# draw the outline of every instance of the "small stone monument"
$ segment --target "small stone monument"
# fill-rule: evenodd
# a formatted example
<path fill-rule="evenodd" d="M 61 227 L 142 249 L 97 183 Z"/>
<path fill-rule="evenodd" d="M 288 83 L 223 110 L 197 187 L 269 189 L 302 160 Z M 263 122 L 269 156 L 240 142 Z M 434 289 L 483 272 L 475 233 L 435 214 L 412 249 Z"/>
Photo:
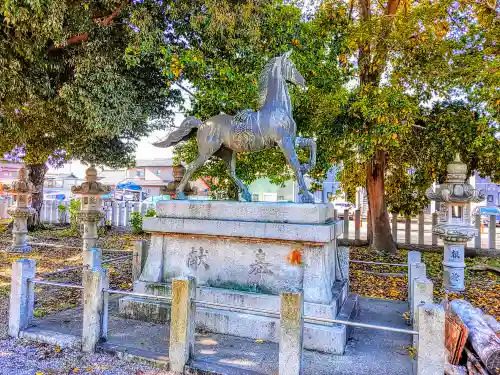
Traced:
<path fill-rule="evenodd" d="M 14 181 L 8 190 L 14 197 L 13 205 L 6 210 L 10 216 L 13 217 L 13 243 L 10 249 L 13 252 L 27 252 L 31 251 L 31 247 L 26 244 L 27 231 L 27 223 L 28 217 L 35 213 L 34 209 L 30 206 L 31 194 L 35 191 L 34 186 L 28 179 L 26 170 L 23 166 L 19 171 L 19 176 L 18 180 Z"/>
<path fill-rule="evenodd" d="M 462 163 L 458 154 L 457 154 L 454 161 L 447 166 L 447 179 L 445 183 L 437 187 L 435 191 L 429 188 L 427 195 L 429 199 L 440 203 L 440 213 L 438 223 L 432 230 L 434 234 L 437 234 L 444 242 L 443 281 L 445 289 L 450 292 L 460 292 L 465 290 L 464 281 L 464 271 L 465 267 L 464 252 L 467 241 L 478 235 L 477 229 L 470 224 L 471 211 L 470 206 L 470 202 L 480 202 L 484 200 L 484 195 L 480 192 L 474 189 L 469 183 L 465 181 L 467 177 L 467 168 L 466 164 Z"/>
<path fill-rule="evenodd" d="M 102 208 L 102 200 L 101 195 L 110 193 L 110 187 L 102 184 L 97 181 L 97 171 L 93 165 L 86 170 L 85 183 L 84 181 L 81 185 L 72 187 L 72 192 L 80 196 L 81 207 L 78 213 L 78 218 L 79 222 L 83 223 L 83 244 L 84 264 L 92 266 L 91 249 L 96 247 L 98 237 L 97 230 L 97 224 L 101 219 L 103 215 Z"/>
<path fill-rule="evenodd" d="M 184 166 L 179 164 L 174 166 L 173 167 L 173 173 L 174 181 L 170 182 L 166 185 L 160 188 L 160 193 L 163 195 L 169 195 L 172 199 L 176 199 L 176 189 L 180 184 L 185 174 L 186 170 Z M 192 188 L 188 182 L 184 189 L 184 194 L 187 196 L 196 194 L 196 190 Z"/>

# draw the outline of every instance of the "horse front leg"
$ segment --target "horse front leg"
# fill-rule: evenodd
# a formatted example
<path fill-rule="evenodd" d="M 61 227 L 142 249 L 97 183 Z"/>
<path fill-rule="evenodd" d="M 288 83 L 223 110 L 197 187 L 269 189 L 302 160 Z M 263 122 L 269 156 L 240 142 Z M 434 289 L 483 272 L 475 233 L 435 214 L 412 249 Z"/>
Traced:
<path fill-rule="evenodd" d="M 299 192 L 301 195 L 301 201 L 304 203 L 314 203 L 314 199 L 312 195 L 308 190 L 302 173 L 301 171 L 301 167 L 294 149 L 294 144 L 291 138 L 288 134 L 283 134 L 282 139 L 278 143 L 278 144 L 284 155 L 288 163 L 294 171 L 299 185 Z"/>
<path fill-rule="evenodd" d="M 186 169 L 186 171 L 181 181 L 176 189 L 176 199 L 180 200 L 185 199 L 185 195 L 184 190 L 191 177 L 196 171 L 199 168 L 209 159 L 210 155 L 199 155 L 196 160 L 189 165 Z"/>
<path fill-rule="evenodd" d="M 308 138 L 296 137 L 295 144 L 297 148 L 304 149 L 308 148 L 309 152 L 309 163 L 301 165 L 301 172 L 304 174 L 308 173 L 312 169 L 316 166 L 316 143 L 312 138 Z"/>

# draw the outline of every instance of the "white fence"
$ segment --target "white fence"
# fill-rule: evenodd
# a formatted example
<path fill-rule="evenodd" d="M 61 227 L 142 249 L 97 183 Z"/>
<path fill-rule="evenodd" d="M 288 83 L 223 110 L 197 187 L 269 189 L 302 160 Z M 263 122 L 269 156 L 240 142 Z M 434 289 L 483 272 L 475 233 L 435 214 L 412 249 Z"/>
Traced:
<path fill-rule="evenodd" d="M 155 208 L 155 204 L 151 204 L 136 202 L 121 202 L 115 201 L 113 202 L 105 202 L 104 210 L 105 215 L 103 220 L 110 222 L 112 226 L 121 227 L 128 227 L 130 222 L 130 216 L 132 212 L 141 212 L 142 216 L 143 216 L 149 208 Z M 44 200 L 41 212 L 41 221 L 45 223 L 55 224 L 62 223 L 70 223 L 69 204 L 69 200 L 59 201 L 61 200 Z M 11 200 L 0 201 L 0 214 L 2 219 L 10 218 L 7 212 L 7 207 L 11 204 Z M 59 209 L 60 204 L 66 207 L 63 211 Z"/>

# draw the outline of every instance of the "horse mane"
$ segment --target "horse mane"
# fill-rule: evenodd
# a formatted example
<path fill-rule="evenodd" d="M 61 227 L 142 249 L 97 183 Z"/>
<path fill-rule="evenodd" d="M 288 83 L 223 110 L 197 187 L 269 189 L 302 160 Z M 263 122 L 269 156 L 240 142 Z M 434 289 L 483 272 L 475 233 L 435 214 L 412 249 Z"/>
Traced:
<path fill-rule="evenodd" d="M 280 55 L 271 59 L 264 67 L 259 76 L 258 83 L 259 92 L 258 105 L 260 109 L 263 105 L 267 96 L 268 84 L 268 77 L 270 72 L 273 68 L 277 62 L 280 57 Z M 234 116 L 232 121 L 235 123 L 246 123 L 248 117 L 253 111 L 249 109 L 244 109 L 239 112 Z"/>
<path fill-rule="evenodd" d="M 279 56 L 272 58 L 264 67 L 262 71 L 259 76 L 258 84 L 259 92 L 259 107 L 263 106 L 267 95 L 268 83 L 268 77 L 269 73 L 276 63 L 280 56 Z"/>

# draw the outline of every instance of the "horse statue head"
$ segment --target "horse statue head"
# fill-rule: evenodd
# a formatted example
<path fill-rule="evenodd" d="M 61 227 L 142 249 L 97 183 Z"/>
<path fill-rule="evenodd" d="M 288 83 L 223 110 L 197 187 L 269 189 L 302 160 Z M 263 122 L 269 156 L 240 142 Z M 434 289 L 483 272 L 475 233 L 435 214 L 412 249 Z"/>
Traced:
<path fill-rule="evenodd" d="M 281 56 L 280 55 L 281 63 L 282 75 L 286 81 L 300 87 L 306 87 L 306 83 L 304 77 L 300 73 L 293 62 L 290 58 L 292 51 L 292 49 Z"/>

